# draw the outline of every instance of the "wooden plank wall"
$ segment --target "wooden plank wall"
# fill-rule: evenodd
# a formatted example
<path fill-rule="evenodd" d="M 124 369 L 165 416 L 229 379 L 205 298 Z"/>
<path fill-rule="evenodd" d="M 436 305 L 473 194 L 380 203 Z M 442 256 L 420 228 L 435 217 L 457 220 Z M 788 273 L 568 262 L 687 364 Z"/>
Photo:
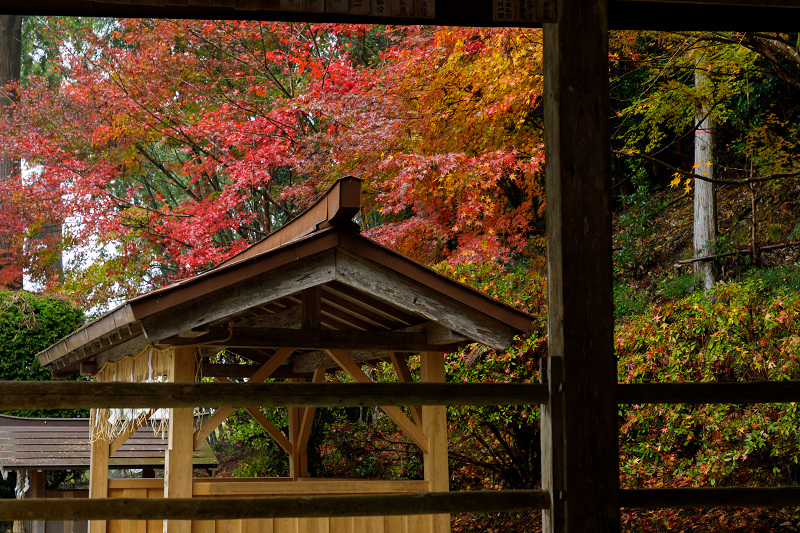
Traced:
<path fill-rule="evenodd" d="M 195 521 L 191 522 L 191 533 L 433 533 L 434 518 L 431 514 L 405 516 L 292 518 Z M 350 480 L 303 480 L 296 482 L 280 479 L 275 480 L 242 478 L 236 479 L 193 480 L 192 494 L 196 497 L 215 497 L 279 495 L 310 495 L 331 494 L 420 492 L 429 490 L 430 484 L 425 481 L 372 481 Z M 111 479 L 109 483 L 108 497 L 160 498 L 164 496 L 163 479 Z M 107 524 L 107 533 L 163 533 L 163 520 L 109 520 Z"/>

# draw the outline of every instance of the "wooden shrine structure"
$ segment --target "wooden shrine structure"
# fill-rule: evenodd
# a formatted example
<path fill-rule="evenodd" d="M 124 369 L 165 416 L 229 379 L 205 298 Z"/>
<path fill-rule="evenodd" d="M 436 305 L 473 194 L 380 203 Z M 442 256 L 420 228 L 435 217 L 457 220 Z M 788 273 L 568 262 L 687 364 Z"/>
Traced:
<path fill-rule="evenodd" d="M 800 487 L 619 490 L 617 403 L 743 403 L 800 401 L 800 386 L 797 382 L 712 384 L 701 383 L 618 385 L 613 343 L 613 320 L 608 52 L 608 29 L 795 31 L 800 24 L 800 2 L 793 0 L 46 0 L 31 0 L 3 7 L 11 14 L 247 19 L 368 23 L 543 27 L 547 221 L 549 354 L 541 384 L 490 387 L 473 384 L 402 383 L 398 385 L 352 384 L 341 390 L 324 383 L 248 384 L 234 384 L 0 383 L 0 409 L 26 407 L 166 407 L 182 409 L 210 402 L 226 407 L 245 405 L 283 405 L 299 408 L 330 405 L 428 405 L 541 403 L 542 407 L 542 490 L 468 493 L 442 492 L 436 483 L 426 492 L 349 497 L 324 495 L 263 500 L 175 498 L 106 500 L 100 506 L 90 499 L 79 506 L 32 501 L 0 501 L 0 518 L 40 516 L 135 519 L 140 518 L 191 519 L 434 514 L 542 509 L 545 532 L 617 532 L 620 528 L 620 507 L 800 506 Z M 219 319 L 182 299 L 211 279 L 225 279 L 224 268 L 193 282 L 132 302 L 113 316 L 132 327 L 123 343 L 130 353 L 142 338 L 179 343 L 184 334 Z M 338 238 L 350 263 L 359 256 L 351 249 L 352 235 L 335 226 L 310 237 L 242 262 L 241 272 L 277 258 Z M 171 305 L 181 310 L 166 322 L 185 318 L 182 330 L 170 338 L 158 320 L 137 319 L 133 309 L 155 314 Z M 55 373 L 79 370 L 86 352 L 70 353 L 66 350 L 52 360 Z M 286 295 L 313 309 L 323 294 L 342 295 L 338 278 L 332 281 L 334 294 L 321 286 L 319 299 L 312 292 Z M 402 348 L 437 354 L 441 348 L 423 332 L 425 346 L 385 345 L 395 352 Z M 317 355 L 356 362 L 364 344 L 344 351 Z M 89 353 L 102 348 L 104 332 L 81 344 Z M 225 338 L 225 325 L 220 323 L 203 334 L 215 339 Z M 384 250 L 379 270 L 390 268 L 395 257 Z M 109 327 L 110 317 L 83 329 L 84 333 Z M 237 302 L 244 291 L 226 288 L 225 296 Z M 325 346 L 313 345 L 299 356 L 325 350 Z M 300 369 L 292 364 L 275 370 L 290 373 Z M 366 245 L 372 261 L 381 254 Z M 393 302 L 394 294 L 384 293 L 382 302 Z M 470 339 L 469 333 L 441 324 Z M 292 469 L 303 472 L 301 458 Z M 189 479 L 185 468 L 175 475 Z M 306 321 L 317 312 L 306 311 Z"/>
<path fill-rule="evenodd" d="M 40 363 L 49 366 L 55 376 L 90 374 L 95 381 L 114 383 L 153 381 L 191 382 L 210 377 L 228 383 L 241 377 L 254 384 L 269 379 L 322 383 L 327 372 L 341 369 L 357 382 L 371 383 L 361 364 L 382 360 L 392 363 L 399 381 L 413 381 L 407 360 L 410 353 L 420 354 L 420 382 L 444 382 L 444 354 L 472 341 L 502 349 L 509 346 L 514 336 L 529 331 L 533 318 L 437 273 L 360 235 L 352 217 L 360 211 L 360 180 L 350 177 L 338 180 L 311 208 L 270 236 L 212 270 L 125 303 L 39 354 Z M 253 405 L 241 404 L 289 456 L 289 477 L 274 479 L 192 479 L 192 454 L 235 409 L 220 407 L 201 426 L 193 423 L 192 408 L 169 409 L 169 442 L 163 479 L 129 479 L 109 483 L 108 462 L 152 411 L 129 413 L 126 421 L 93 409 L 90 498 L 133 497 L 161 498 L 291 496 L 444 492 L 448 490 L 447 429 L 445 406 L 410 406 L 410 418 L 396 405 L 381 406 L 384 413 L 423 451 L 424 481 L 309 479 L 306 454 L 315 407 L 290 407 L 288 432 L 279 430 Z M 449 531 L 449 514 L 403 516 L 289 518 L 191 523 L 191 531 L 309 531 L 438 533 Z M 161 520 L 93 522 L 90 531 L 161 531 Z M 223 350 L 228 358 L 236 356 L 247 364 L 216 364 L 210 359 Z M 190 531 L 190 522 L 169 521 L 167 531 Z"/>

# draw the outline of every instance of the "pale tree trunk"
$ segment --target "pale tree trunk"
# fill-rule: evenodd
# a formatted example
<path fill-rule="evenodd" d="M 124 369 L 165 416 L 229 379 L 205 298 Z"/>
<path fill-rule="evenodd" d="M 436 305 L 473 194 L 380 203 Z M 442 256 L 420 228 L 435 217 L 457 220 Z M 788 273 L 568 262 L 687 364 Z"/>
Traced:
<path fill-rule="evenodd" d="M 0 15 L 0 86 L 20 79 L 22 45 L 21 39 L 22 16 Z M 20 166 L 19 161 L 7 157 L 0 146 L 0 179 L 5 180 L 18 175 Z M 7 249 L 12 238 L 8 235 L 0 235 L 0 248 Z M 0 98 L 0 107 L 7 105 L 14 97 L 10 95 L 2 94 Z M 22 279 L 17 279 L 10 284 L 9 288 L 18 289 L 22 287 Z M 7 257 L 0 257 L 0 264 L 11 260 L 10 254 L 3 254 Z"/>
<path fill-rule="evenodd" d="M 698 257 L 713 254 L 716 235 L 716 202 L 715 185 L 705 180 L 695 179 L 694 188 L 694 256 Z M 694 173 L 714 179 L 714 138 L 713 123 L 708 117 L 708 110 L 706 106 L 699 106 L 695 135 L 695 156 Z M 707 290 L 714 286 L 716 279 L 716 270 L 712 261 L 694 262 L 695 268 L 695 273 L 702 278 L 703 286 Z M 698 91 L 703 89 L 708 82 L 707 74 L 701 67 L 703 63 L 699 62 L 698 67 L 695 71 L 695 86 Z"/>

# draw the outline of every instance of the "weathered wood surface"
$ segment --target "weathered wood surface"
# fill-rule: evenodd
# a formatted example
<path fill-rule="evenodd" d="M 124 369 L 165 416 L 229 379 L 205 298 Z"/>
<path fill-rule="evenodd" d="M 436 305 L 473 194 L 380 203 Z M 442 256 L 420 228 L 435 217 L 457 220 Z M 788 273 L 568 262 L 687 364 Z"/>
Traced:
<path fill-rule="evenodd" d="M 288 265 L 271 269 L 263 274 L 247 279 L 247 272 L 242 272 L 242 282 L 232 284 L 221 289 L 199 296 L 193 300 L 183 303 L 179 303 L 165 311 L 157 312 L 142 321 L 147 342 L 158 341 L 216 320 L 222 320 L 252 308 L 328 282 L 334 279 L 335 253 L 331 251 L 323 252 L 307 258 L 299 264 L 291 261 L 292 256 L 288 255 L 285 259 Z M 324 249 L 328 243 L 320 242 L 319 246 Z M 203 342 L 204 337 L 200 337 L 194 341 Z"/>
<path fill-rule="evenodd" d="M 541 484 L 542 489 L 547 491 L 551 494 L 552 504 L 549 508 L 543 511 L 543 516 L 552 531 L 561 531 L 564 527 L 564 449 L 558 443 L 554 437 L 563 434 L 564 429 L 563 406 L 563 357 L 547 357 L 542 360 L 540 377 L 542 382 L 548 386 L 550 391 L 549 403 L 541 406 L 540 427 L 542 473 Z"/>
<path fill-rule="evenodd" d="M 780 403 L 800 402 L 800 381 L 763 381 L 759 382 L 699 383 L 658 383 L 620 384 L 617 388 L 617 400 L 619 404 L 665 403 L 710 404 L 714 403 L 733 404 Z"/>
<path fill-rule="evenodd" d="M 611 197 L 608 64 L 608 0 L 557 0 L 558 23 L 544 24 L 545 173 L 548 273 L 548 355 L 562 360 L 563 382 L 561 409 L 560 420 L 553 420 L 543 438 L 555 449 L 561 448 L 561 464 L 544 464 L 542 468 L 551 468 L 553 478 L 563 474 L 563 494 L 553 494 L 553 499 L 563 495 L 563 523 L 548 511 L 543 514 L 544 533 L 580 532 L 613 533 L 620 531 L 618 449 L 618 407 L 616 402 L 617 364 L 614 349 L 613 297 L 612 280 Z"/>
<path fill-rule="evenodd" d="M 123 408 L 215 406 L 220 407 L 254 406 L 273 407 L 302 406 L 331 407 L 351 407 L 385 405 L 530 405 L 546 403 L 548 399 L 547 386 L 539 383 L 516 384 L 473 383 L 115 383 L 67 382 L 5 382 L 0 382 L 0 410 L 33 409 L 82 409 L 94 407 Z"/>
<path fill-rule="evenodd" d="M 384 300 L 410 314 L 422 316 L 429 320 L 439 323 L 473 340 L 498 349 L 504 349 L 509 346 L 513 338 L 518 332 L 503 322 L 493 319 L 466 305 L 449 299 L 442 294 L 421 287 L 390 269 L 374 264 L 339 249 L 337 253 L 336 270 L 336 280 L 354 289 L 362 291 Z M 449 351 L 447 346 L 433 346 L 422 348 L 418 351 Z M 376 348 L 398 351 L 387 344 Z"/>
<path fill-rule="evenodd" d="M 104 500 L 82 499 L 46 499 L 0 500 L 0 521 L 40 519 L 45 520 L 171 519 L 184 520 L 245 519 L 251 518 L 298 517 L 379 516 L 477 512 L 528 511 L 548 507 L 550 499 L 546 492 L 535 490 L 505 490 L 501 491 L 469 491 L 438 493 L 373 495 L 266 497 L 240 498 L 172 498 L 150 499 L 128 498 L 108 498 Z"/>
<path fill-rule="evenodd" d="M 332 369 L 334 368 L 338 369 L 338 365 L 323 349 L 294 356 L 291 361 L 292 371 L 297 374 L 303 374 L 312 372 L 318 368 Z M 379 360 L 387 360 L 390 356 L 390 352 L 381 350 L 380 351 L 366 350 L 345 350 L 346 355 L 358 363 Z"/>
<path fill-rule="evenodd" d="M 422 411 L 422 429 L 428 440 L 428 450 L 424 450 L 423 457 L 423 465 L 424 479 L 429 482 L 433 492 L 445 492 L 449 490 L 448 441 L 448 431 L 446 407 L 442 406 L 423 406 Z M 445 367 L 444 354 L 439 352 L 424 352 L 420 357 L 420 377 L 422 382 L 445 382 Z M 436 514 L 431 516 L 432 526 L 431 533 L 450 533 L 450 516 L 446 514 Z"/>
<path fill-rule="evenodd" d="M 800 507 L 800 487 L 787 487 L 752 488 L 746 487 L 694 488 L 664 489 L 624 489 L 620 491 L 620 506 L 626 508 L 688 508 L 711 507 L 742 507 L 757 508 Z"/>
<path fill-rule="evenodd" d="M 329 348 L 349 350 L 371 350 L 416 352 L 434 349 L 449 351 L 457 349 L 457 344 L 446 346 L 429 344 L 425 333 L 413 333 L 381 331 L 382 332 L 349 330 L 341 331 L 280 328 L 234 328 L 230 335 L 227 327 L 213 328 L 208 335 L 193 339 L 174 337 L 162 340 L 162 344 L 178 346 L 197 343 L 212 343 L 220 348 L 270 348 L 293 347 L 299 349 L 311 349 L 316 350 Z"/>

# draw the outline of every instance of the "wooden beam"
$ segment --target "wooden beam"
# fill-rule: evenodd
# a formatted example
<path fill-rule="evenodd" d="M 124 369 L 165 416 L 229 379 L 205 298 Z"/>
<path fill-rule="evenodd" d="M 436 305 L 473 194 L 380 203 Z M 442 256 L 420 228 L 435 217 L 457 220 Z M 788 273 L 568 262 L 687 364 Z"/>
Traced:
<path fill-rule="evenodd" d="M 423 317 L 429 321 L 433 321 L 460 333 L 472 340 L 477 341 L 497 349 L 506 349 L 519 331 L 496 319 L 490 317 L 476 309 L 412 282 L 391 269 L 376 265 L 340 249 L 337 251 L 336 268 L 336 280 L 343 284 L 388 302 L 409 314 Z M 374 347 L 378 349 L 386 349 L 396 351 L 453 351 L 452 347 L 431 345 L 425 335 L 426 347 L 413 350 L 399 350 L 389 344 Z"/>
<path fill-rule="evenodd" d="M 277 328 L 234 328 L 231 336 L 227 327 L 212 328 L 210 335 L 194 339 L 182 339 L 178 337 L 172 337 L 161 340 L 161 344 L 177 346 L 199 342 L 214 342 L 219 348 L 274 348 L 289 347 L 314 350 L 331 348 L 346 350 L 371 350 L 417 352 L 433 349 L 447 351 L 457 349 L 457 345 L 443 346 L 429 344 L 425 333 L 413 333 L 381 331 L 379 335 L 375 332 L 347 330 L 341 331 Z"/>
<path fill-rule="evenodd" d="M 257 407 L 245 407 L 246 410 L 276 442 L 285 452 L 291 455 L 293 452 L 293 445 L 283 433 L 275 427 L 270 420 L 265 417 Z"/>
<path fill-rule="evenodd" d="M 701 488 L 649 489 L 624 489 L 620 491 L 620 506 L 627 508 L 666 508 L 733 507 L 760 508 L 800 507 L 800 487 L 735 487 Z"/>
<path fill-rule="evenodd" d="M 295 305 L 284 310 L 273 314 L 262 314 L 237 323 L 237 327 L 283 328 L 296 328 L 300 327 L 302 318 L 302 311 L 300 305 Z"/>
<path fill-rule="evenodd" d="M 429 451 L 429 444 L 428 439 L 420 430 L 397 406 L 381 405 L 381 408 L 416 445 L 422 449 L 425 454 Z M 353 362 L 342 350 L 330 349 L 326 350 L 345 372 L 358 382 L 365 383 L 369 383 L 373 381 L 363 371 L 360 366 Z"/>
<path fill-rule="evenodd" d="M 316 350 L 318 351 L 309 352 L 295 356 L 292 360 L 292 371 L 299 374 L 309 373 L 319 368 L 332 369 L 339 367 L 333 358 L 323 350 Z M 391 353 L 387 351 L 357 350 L 345 350 L 345 353 L 354 361 L 358 363 L 379 360 L 385 360 L 390 358 Z"/>
<path fill-rule="evenodd" d="M 139 520 L 179 519 L 186 520 L 222 520 L 260 518 L 414 515 L 420 514 L 525 511 L 546 508 L 549 504 L 549 497 L 546 492 L 538 490 L 505 490 L 501 491 L 470 491 L 439 493 L 384 494 L 287 497 L 177 498 L 172 499 L 160 498 L 111 498 L 104 500 L 82 499 L 0 499 L 0 520 L 4 521 L 33 519 L 54 520 L 118 519 Z"/>
<path fill-rule="evenodd" d="M 548 402 L 547 385 L 532 383 L 495 384 L 489 383 L 126 383 L 50 382 L 0 382 L 0 410 L 41 409 L 84 409 L 97 407 L 132 408 L 216 406 L 223 407 L 256 406 L 269 407 L 313 406 L 320 407 L 344 407 L 386 405 L 534 405 Z"/>
<path fill-rule="evenodd" d="M 168 445 L 166 453 L 164 472 L 164 497 L 169 499 L 176 498 L 191 498 L 192 492 L 193 450 L 193 433 L 194 417 L 192 408 L 169 408 L 169 415 Z M 176 382 L 194 382 L 195 376 L 195 347 L 190 347 L 176 349 L 173 357 L 172 380 Z M 191 522 L 187 520 L 167 520 L 164 524 L 164 533 L 191 533 Z"/>
<path fill-rule="evenodd" d="M 390 357 L 398 379 L 398 381 L 410 383 L 414 381 L 409 368 L 406 357 L 400 354 L 392 353 Z M 410 409 L 415 422 L 418 426 L 422 427 L 422 411 L 421 406 L 410 406 Z"/>
<path fill-rule="evenodd" d="M 145 413 L 144 413 L 138 417 L 130 424 L 126 430 L 116 437 L 109 447 L 109 455 L 113 455 L 123 444 L 143 426 L 156 411 L 155 409 L 152 409 Z"/>
<path fill-rule="evenodd" d="M 429 450 L 423 454 L 424 479 L 429 482 L 432 492 L 445 492 L 449 490 L 448 445 L 446 406 L 423 406 L 422 411 L 423 430 L 428 439 L 429 445 Z M 444 354 L 440 352 L 426 352 L 420 355 L 421 365 L 421 382 L 445 382 L 445 373 Z M 431 533 L 450 533 L 450 516 L 446 514 L 431 515 L 432 526 Z"/>
<path fill-rule="evenodd" d="M 618 449 L 618 410 L 616 400 L 617 367 L 613 339 L 613 295 L 612 286 L 611 197 L 608 62 L 608 0 L 557 0 L 558 22 L 544 24 L 545 169 L 548 276 L 548 329 L 549 363 L 563 367 L 562 414 L 544 411 L 543 417 L 561 416 L 543 434 L 543 469 L 551 469 L 550 480 L 563 471 L 564 493 L 551 495 L 563 505 L 563 523 L 558 523 L 556 511 L 548 509 L 543 514 L 544 533 L 585 531 L 608 533 L 620 531 Z M 553 450 L 563 450 L 561 465 L 554 462 Z"/>
<path fill-rule="evenodd" d="M 108 425 L 106 422 L 105 428 L 101 427 L 99 429 L 100 438 L 93 439 L 91 445 L 90 469 L 89 478 L 89 497 L 96 500 L 104 499 L 108 497 L 108 474 L 109 452 L 109 443 L 103 436 L 108 430 Z M 106 533 L 106 522 L 103 520 L 91 520 L 89 524 L 89 533 Z M 96 409 L 93 415 L 93 419 L 97 416 Z"/>
<path fill-rule="evenodd" d="M 617 400 L 618 404 L 661 403 L 714 404 L 712 403 L 733 404 L 779 403 L 800 402 L 800 381 L 789 381 L 769 382 L 698 383 L 653 383 L 621 384 L 617 386 Z"/>
<path fill-rule="evenodd" d="M 562 531 L 564 527 L 564 452 L 563 447 L 558 446 L 559 440 L 555 437 L 563 434 L 564 430 L 563 401 L 563 357 L 553 358 L 547 357 L 542 360 L 541 364 L 540 381 L 549 388 L 549 404 L 540 406 L 540 435 L 542 455 L 542 470 L 541 487 L 550 493 L 552 503 L 549 509 L 543 511 L 547 516 L 547 520 L 552 531 Z"/>
<path fill-rule="evenodd" d="M 448 345 L 458 343 L 469 342 L 469 339 L 447 327 L 432 321 L 410 326 L 397 331 L 406 332 L 422 332 L 426 333 L 428 343 L 434 345 Z"/>
<path fill-rule="evenodd" d="M 170 300 L 142 303 L 141 313 L 149 315 L 142 322 L 147 342 L 162 342 L 165 338 L 176 337 L 182 331 L 217 321 L 296 293 L 304 289 L 324 284 L 334 279 L 335 252 L 326 249 L 336 244 L 336 239 L 320 239 L 313 244 L 322 250 L 297 264 L 295 255 L 279 255 L 268 258 L 275 266 L 266 267 L 256 260 L 235 276 L 224 270 L 217 276 L 208 275 L 202 278 L 183 294 L 175 293 L 173 306 Z M 219 277 L 224 277 L 224 285 L 214 291 L 208 285 L 221 283 Z M 191 342 L 183 338 L 184 344 Z"/>
<path fill-rule="evenodd" d="M 301 329 L 308 330 L 321 330 L 321 314 L 322 310 L 321 297 L 321 287 L 318 286 L 303 290 L 301 296 Z"/>
<path fill-rule="evenodd" d="M 297 443 L 299 453 L 303 454 L 307 454 L 307 447 L 309 439 L 314 416 L 316 409 L 315 407 L 305 407 L 302 412 Z M 325 369 L 317 369 L 314 373 L 312 380 L 315 383 L 320 383 L 324 381 L 325 373 Z"/>
<path fill-rule="evenodd" d="M 235 411 L 237 407 L 220 407 L 214 413 L 194 434 L 193 439 L 193 449 L 195 449 L 231 414 Z M 269 378 L 276 369 L 294 352 L 294 348 L 284 348 L 279 350 L 263 365 L 251 375 L 247 383 L 256 383 L 261 382 Z M 227 382 L 227 379 L 221 377 L 217 380 Z"/>
<path fill-rule="evenodd" d="M 307 475 L 306 465 L 303 460 L 306 456 L 301 454 L 298 444 L 302 419 L 303 408 L 297 407 L 293 407 L 288 409 L 288 423 L 289 439 L 292 444 L 293 453 L 289 456 L 289 477 L 295 481 Z M 299 379 L 291 379 L 291 383 L 301 383 L 305 380 Z"/>

